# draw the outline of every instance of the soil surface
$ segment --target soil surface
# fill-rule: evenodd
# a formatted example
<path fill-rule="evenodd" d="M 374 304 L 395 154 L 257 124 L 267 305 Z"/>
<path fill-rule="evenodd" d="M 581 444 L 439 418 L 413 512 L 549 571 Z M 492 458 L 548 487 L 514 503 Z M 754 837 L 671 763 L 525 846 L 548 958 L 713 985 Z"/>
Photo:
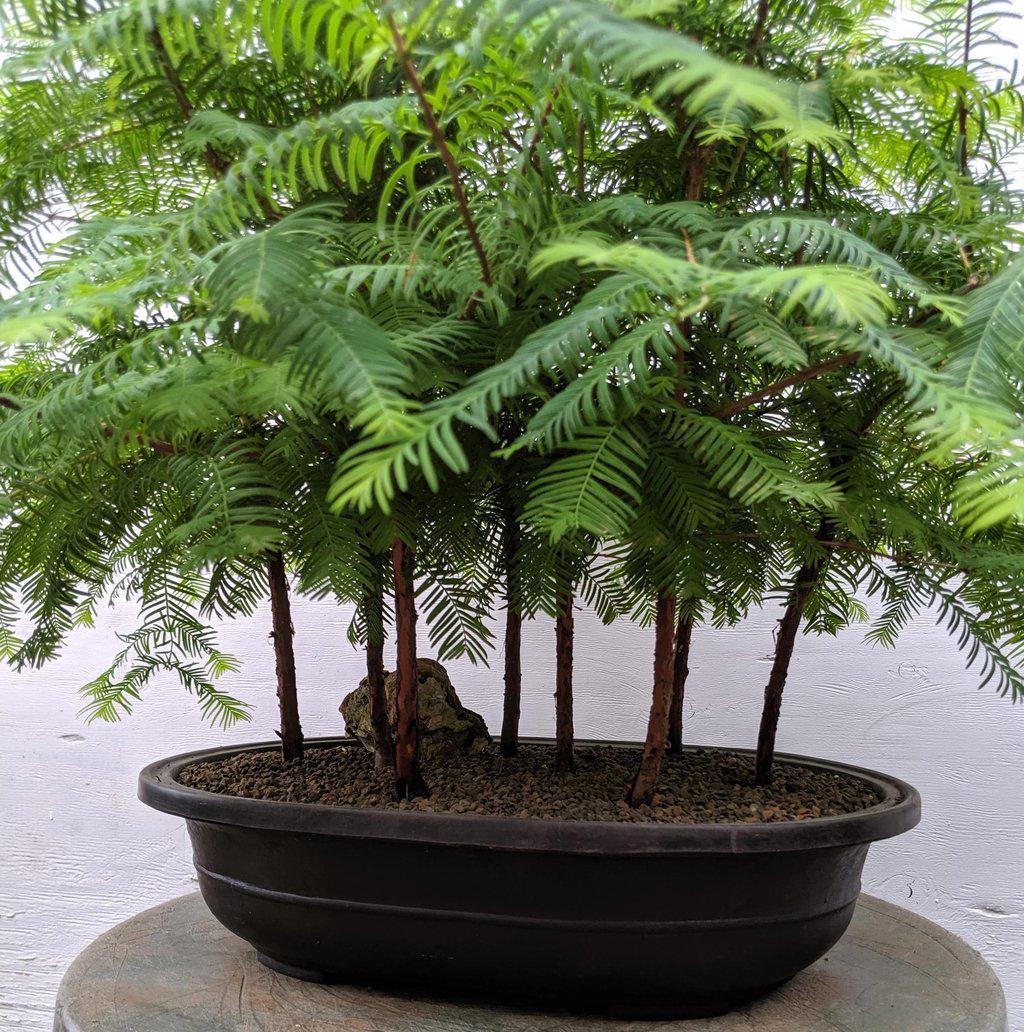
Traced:
<path fill-rule="evenodd" d="M 307 747 L 304 764 L 283 764 L 279 751 L 243 753 L 222 761 L 192 764 L 177 776 L 181 784 L 211 792 L 252 798 L 333 805 L 567 820 L 674 823 L 745 823 L 786 821 L 838 815 L 866 809 L 881 801 L 873 787 L 853 777 L 777 762 L 771 786 L 755 787 L 752 756 L 700 750 L 666 758 L 653 804 L 632 809 L 625 801 L 640 756 L 639 750 L 603 746 L 577 747 L 577 772 L 559 775 L 553 771 L 553 748 L 526 744 L 515 759 L 502 759 L 495 749 L 432 762 L 422 770 L 431 791 L 431 798 L 397 802 L 390 775 L 375 771 L 372 754 L 360 747 Z"/>

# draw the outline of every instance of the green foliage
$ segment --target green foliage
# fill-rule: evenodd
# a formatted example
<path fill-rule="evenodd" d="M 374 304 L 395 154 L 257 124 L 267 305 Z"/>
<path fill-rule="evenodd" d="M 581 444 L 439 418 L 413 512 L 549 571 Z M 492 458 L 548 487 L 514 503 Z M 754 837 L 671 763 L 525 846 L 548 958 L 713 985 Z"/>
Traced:
<path fill-rule="evenodd" d="M 379 641 L 388 629 L 389 540 L 398 533 L 416 554 L 421 625 L 438 656 L 485 662 L 494 642 L 491 618 L 506 603 L 529 615 L 553 614 L 568 586 L 602 615 L 650 620 L 658 593 L 673 591 L 682 613 L 725 626 L 768 599 L 789 598 L 795 569 L 812 558 L 823 566 L 806 611 L 808 629 L 829 634 L 865 617 L 858 589 L 880 601 L 868 639 L 888 646 L 916 612 L 932 603 L 986 683 L 1017 697 L 1024 626 L 1022 583 L 1024 317 L 1018 195 L 999 168 L 1024 135 L 1024 109 L 1015 77 L 979 57 L 998 32 L 999 3 L 977 8 L 969 40 L 962 0 L 925 4 L 918 38 L 893 42 L 886 3 L 631 3 L 600 0 L 429 0 L 381 5 L 355 0 L 120 0 L 74 7 L 45 0 L 2 0 L 5 63 L 0 78 L 0 659 L 44 663 L 107 594 L 136 600 L 140 620 L 108 667 L 85 687 L 88 714 L 110 720 L 127 711 L 157 673 L 170 670 L 220 724 L 245 717 L 245 707 L 216 686 L 234 663 L 218 651 L 207 621 L 264 608 L 267 556 L 283 553 L 299 593 L 350 606 L 352 641 Z"/>

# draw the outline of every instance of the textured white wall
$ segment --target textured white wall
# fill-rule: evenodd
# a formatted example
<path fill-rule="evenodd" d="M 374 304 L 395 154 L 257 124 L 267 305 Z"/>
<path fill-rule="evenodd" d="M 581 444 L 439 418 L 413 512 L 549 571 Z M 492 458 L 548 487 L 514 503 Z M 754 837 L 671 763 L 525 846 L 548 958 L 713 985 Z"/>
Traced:
<path fill-rule="evenodd" d="M 271 737 L 275 717 L 272 657 L 260 622 L 239 622 L 224 628 L 223 644 L 246 662 L 233 688 L 257 707 L 255 722 L 225 733 L 203 726 L 189 697 L 170 682 L 153 688 L 132 718 L 122 725 L 82 725 L 76 687 L 103 666 L 117 631 L 131 620 L 126 608 L 103 609 L 95 630 L 77 633 L 60 662 L 41 672 L 0 674 L 3 704 L 0 787 L 0 1029 L 49 1030 L 53 994 L 67 964 L 95 935 L 135 912 L 194 888 L 184 823 L 146 808 L 135 800 L 136 771 L 153 759 L 201 746 Z M 856 630 L 836 639 L 801 640 L 784 704 L 780 748 L 875 767 L 906 778 L 922 791 L 925 817 L 917 831 L 871 848 L 865 888 L 935 920 L 960 934 L 987 957 L 1004 980 L 1014 1032 L 1024 1030 L 1024 781 L 1019 749 L 1024 710 L 976 688 L 954 647 L 928 619 L 911 627 L 895 653 L 863 646 Z M 695 633 L 686 718 L 687 738 L 701 743 L 747 745 L 754 741 L 771 645 L 772 614 L 764 613 L 736 629 Z M 627 739 L 642 735 L 648 703 L 651 633 L 625 624 L 606 629 L 590 616 L 579 617 L 577 641 L 577 734 Z M 361 660 L 343 638 L 346 615 L 328 605 L 300 604 L 296 613 L 304 729 L 312 736 L 340 732 L 338 701 L 360 676 Z M 524 734 L 550 734 L 552 722 L 553 631 L 547 623 L 533 623 L 525 633 Z M 452 677 L 466 704 L 482 712 L 494 730 L 500 716 L 500 677 L 487 670 L 453 663 Z"/>

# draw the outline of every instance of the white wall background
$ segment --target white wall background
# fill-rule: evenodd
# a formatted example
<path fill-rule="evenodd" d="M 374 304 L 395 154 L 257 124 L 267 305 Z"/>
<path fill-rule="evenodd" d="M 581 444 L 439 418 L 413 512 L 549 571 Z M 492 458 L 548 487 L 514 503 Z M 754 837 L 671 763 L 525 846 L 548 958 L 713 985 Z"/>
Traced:
<path fill-rule="evenodd" d="M 156 686 L 125 724 L 85 726 L 78 717 L 77 687 L 103 666 L 116 630 L 129 626 L 132 614 L 125 606 L 102 610 L 95 630 L 76 633 L 62 660 L 42 672 L 0 674 L 3 699 L 0 750 L 0 1030 L 50 1030 L 53 995 L 66 965 L 95 935 L 140 910 L 195 888 L 184 822 L 148 809 L 135 800 L 135 774 L 153 759 L 201 746 L 271 737 L 275 714 L 273 659 L 260 621 L 240 621 L 223 628 L 223 643 L 246 662 L 232 687 L 256 706 L 255 723 L 222 733 L 202 725 L 193 701 L 172 682 Z M 925 618 L 907 631 L 896 653 L 863 646 L 857 630 L 834 639 L 801 640 L 785 698 L 779 747 L 882 769 L 915 783 L 924 796 L 925 816 L 918 830 L 871 848 L 864 888 L 937 921 L 961 935 L 993 964 L 1006 986 L 1013 1032 L 1024 1030 L 1024 773 L 1019 757 L 1024 709 L 977 689 L 944 632 Z M 695 632 L 685 720 L 688 740 L 708 744 L 751 745 L 755 738 L 775 613 L 763 613 L 738 628 Z M 577 734 L 628 739 L 642 735 L 648 704 L 651 632 L 623 624 L 604 629 L 591 615 L 577 619 Z M 295 616 L 304 727 L 310 736 L 339 733 L 338 702 L 361 676 L 361 657 L 344 641 L 345 614 L 326 604 L 299 603 Z M 523 732 L 548 735 L 552 727 L 553 630 L 545 621 L 526 629 Z M 483 713 L 494 730 L 500 721 L 500 673 L 453 663 L 452 677 L 465 703 Z"/>

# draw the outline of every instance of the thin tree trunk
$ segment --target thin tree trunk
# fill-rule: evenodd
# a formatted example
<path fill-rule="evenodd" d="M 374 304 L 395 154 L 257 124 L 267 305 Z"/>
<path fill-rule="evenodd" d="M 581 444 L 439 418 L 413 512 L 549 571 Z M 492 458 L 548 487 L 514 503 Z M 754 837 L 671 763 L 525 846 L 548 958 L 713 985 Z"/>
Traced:
<path fill-rule="evenodd" d="M 519 541 L 519 526 L 511 507 L 506 512 L 504 532 L 504 557 L 506 596 L 506 620 L 504 646 L 504 686 L 503 717 L 500 741 L 500 754 L 507 758 L 517 756 L 518 750 L 522 674 L 521 661 L 521 636 L 522 618 L 516 586 L 514 564 Z"/>
<path fill-rule="evenodd" d="M 678 754 L 682 752 L 682 715 L 686 682 L 689 672 L 688 663 L 693 625 L 693 618 L 688 616 L 679 620 L 676 629 L 673 663 L 672 696 L 670 711 L 667 749 L 670 754 Z"/>
<path fill-rule="evenodd" d="M 827 554 L 805 563 L 798 572 L 791 597 L 780 623 L 771 673 L 766 687 L 756 755 L 755 780 L 758 785 L 770 783 L 783 692 L 799 626 L 810 595 L 827 566 Z M 839 487 L 845 487 L 854 456 L 850 447 L 841 452 L 830 451 L 829 462 L 834 479 Z M 854 438 L 857 442 L 866 435 L 886 405 L 895 395 L 896 391 L 887 391 L 863 416 Z M 821 518 L 815 541 L 821 546 L 833 540 L 840 529 L 834 517 L 827 515 Z M 822 421 L 819 431 L 823 440 L 828 440 L 827 428 Z"/>
<path fill-rule="evenodd" d="M 575 770 L 573 718 L 572 674 L 574 621 L 572 590 L 567 590 L 563 597 L 560 610 L 556 620 L 556 686 L 555 690 L 556 710 L 556 771 L 569 772 Z"/>
<path fill-rule="evenodd" d="M 489 260 L 482 244 L 478 228 L 469 206 L 461 171 L 448 145 L 444 131 L 440 125 L 417 69 L 407 48 L 405 39 L 393 15 L 387 14 L 387 20 L 395 47 L 397 60 L 417 99 L 433 143 L 448 173 L 457 207 L 480 266 L 481 278 L 486 286 L 492 286 L 493 280 Z"/>
<path fill-rule="evenodd" d="M 968 122 L 968 108 L 964 92 L 960 89 L 958 99 L 957 112 L 958 134 L 958 165 L 961 176 L 966 177 L 969 171 L 967 134 Z M 974 0 L 967 0 L 963 55 L 963 70 L 968 73 L 970 67 L 973 27 Z"/>
<path fill-rule="evenodd" d="M 505 509 L 503 544 L 503 555 L 506 595 L 506 619 L 504 649 L 504 688 L 503 717 L 500 741 L 500 754 L 508 759 L 518 754 L 519 725 L 521 710 L 521 684 L 522 680 L 521 647 L 522 614 L 520 610 L 515 568 L 516 556 L 519 546 L 520 529 L 512 504 L 507 501 Z"/>
<path fill-rule="evenodd" d="M 521 708 L 521 637 L 522 615 L 515 607 L 514 603 L 509 598 L 506 611 L 504 672 L 504 694 L 503 719 L 500 742 L 500 754 L 507 758 L 518 755 L 519 727 Z"/>
<path fill-rule="evenodd" d="M 744 64 L 748 66 L 754 65 L 758 52 L 763 41 L 769 8 L 768 0 L 759 0 L 758 6 L 755 18 L 755 23 L 748 45 L 744 60 Z"/>
<path fill-rule="evenodd" d="M 781 707 L 781 703 L 797 633 L 809 597 L 820 576 L 823 560 L 815 560 L 802 566 L 799 570 L 793 592 L 779 625 L 773 663 L 768 683 L 765 690 L 763 711 L 759 732 L 756 757 L 755 782 L 759 785 L 770 784 L 774 757 L 777 730 Z"/>
<path fill-rule="evenodd" d="M 645 742 L 640 763 L 628 800 L 632 807 L 649 804 L 654 794 L 667 745 L 673 690 L 673 665 L 674 655 L 673 642 L 675 627 L 675 599 L 664 591 L 658 596 L 655 628 L 654 677 L 652 700 Z"/>
<path fill-rule="evenodd" d="M 395 749 L 388 714 L 385 688 L 384 645 L 382 641 L 368 641 L 366 647 L 366 660 L 369 697 L 370 719 L 373 733 L 375 764 L 377 770 L 393 769 L 395 765 Z"/>
<path fill-rule="evenodd" d="M 714 144 L 705 145 L 694 143 L 690 151 L 687 165 L 685 191 L 685 199 L 689 201 L 699 201 L 702 195 L 704 183 L 708 169 L 716 149 Z"/>
<path fill-rule="evenodd" d="M 292 623 L 287 578 L 282 555 L 278 551 L 268 555 L 267 567 L 272 619 L 272 638 L 275 654 L 280 721 L 279 736 L 281 740 L 282 755 L 285 762 L 302 761 L 304 740 L 299 717 L 297 698 L 295 660 L 293 645 L 294 629 Z"/>
<path fill-rule="evenodd" d="M 395 764 L 395 753 L 393 733 L 389 719 L 385 687 L 383 606 L 382 588 L 367 596 L 365 603 L 367 633 L 366 660 L 370 719 L 373 735 L 376 770 L 393 768 Z"/>
<path fill-rule="evenodd" d="M 397 716 L 395 760 L 396 778 L 396 793 L 400 800 L 428 794 L 418 771 L 418 675 L 416 651 L 416 618 L 413 579 L 413 553 L 406 543 L 396 536 L 392 543 L 392 565 L 394 573 L 397 668 L 396 710 Z"/>

